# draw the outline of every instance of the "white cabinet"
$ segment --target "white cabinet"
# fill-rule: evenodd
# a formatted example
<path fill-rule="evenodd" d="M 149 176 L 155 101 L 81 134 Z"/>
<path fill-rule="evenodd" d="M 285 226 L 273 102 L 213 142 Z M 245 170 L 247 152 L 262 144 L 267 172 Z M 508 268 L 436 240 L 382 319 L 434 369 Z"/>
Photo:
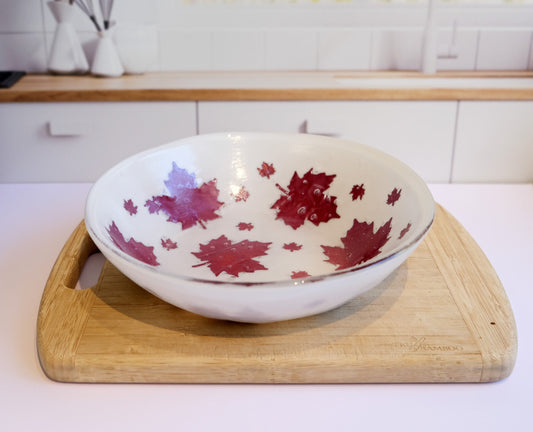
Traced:
<path fill-rule="evenodd" d="M 452 181 L 457 183 L 474 182 L 498 182 L 502 183 L 533 182 L 533 101 L 463 101 L 459 106 L 456 143 Z"/>
<path fill-rule="evenodd" d="M 408 164 L 428 182 L 533 182 L 533 101 L 217 101 L 194 102 L 83 102 L 61 103 L 0 103 L 0 182 L 93 182 L 106 170 L 124 158 L 145 149 L 198 133 L 253 131 L 325 134 L 345 138 L 381 149 Z"/>
<path fill-rule="evenodd" d="M 0 103 L 0 182 L 77 182 L 94 181 L 106 170 L 124 158 L 145 149 L 183 137 L 196 134 L 196 102 L 114 102 L 94 103 L 84 102 L 80 103 Z"/>
<path fill-rule="evenodd" d="M 336 136 L 349 139 L 378 148 L 402 160 L 416 171 L 428 182 L 448 182 L 450 178 L 452 159 L 457 103 L 453 101 L 287 101 L 280 102 L 245 101 L 223 101 L 219 102 L 198 102 L 199 133 L 231 131 L 303 132 Z"/>

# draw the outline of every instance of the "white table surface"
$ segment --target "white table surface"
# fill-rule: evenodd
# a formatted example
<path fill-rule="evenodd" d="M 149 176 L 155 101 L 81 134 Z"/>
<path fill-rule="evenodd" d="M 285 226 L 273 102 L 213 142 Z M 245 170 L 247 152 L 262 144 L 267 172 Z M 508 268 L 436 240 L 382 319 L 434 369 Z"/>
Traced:
<path fill-rule="evenodd" d="M 50 270 L 64 242 L 83 217 L 83 207 L 90 184 L 0 184 L 0 430 L 5 431 L 194 431 L 198 430 L 265 431 L 367 431 L 371 430 L 448 431 L 532 431 L 533 371 L 533 184 L 509 185 L 430 185 L 435 199 L 452 213 L 467 229 L 485 252 L 502 281 L 512 305 L 518 329 L 518 357 L 513 373 L 505 380 L 487 384 L 291 385 L 210 385 L 64 384 L 51 381 L 42 373 L 36 353 L 36 321 L 40 298 Z"/>

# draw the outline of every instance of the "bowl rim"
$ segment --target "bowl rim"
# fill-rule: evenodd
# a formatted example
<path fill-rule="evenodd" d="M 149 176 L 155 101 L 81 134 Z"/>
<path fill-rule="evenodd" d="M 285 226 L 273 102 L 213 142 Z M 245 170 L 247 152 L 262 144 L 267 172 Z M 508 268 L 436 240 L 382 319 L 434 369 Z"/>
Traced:
<path fill-rule="evenodd" d="M 296 133 L 254 132 L 215 132 L 217 133 L 200 134 L 175 140 L 134 154 L 117 163 L 101 175 L 91 187 L 86 201 L 85 212 L 85 223 L 88 233 L 104 256 L 111 261 L 107 254 L 111 254 L 114 258 L 134 267 L 141 271 L 156 275 L 157 277 L 197 284 L 205 284 L 221 286 L 242 287 L 258 286 L 265 287 L 283 287 L 289 285 L 298 285 L 323 281 L 327 279 L 341 277 L 348 274 L 364 272 L 373 267 L 377 267 L 394 258 L 404 253 L 423 239 L 430 229 L 434 222 L 436 214 L 436 203 L 425 181 L 408 165 L 391 155 L 381 150 L 351 140 L 319 135 Z M 157 153 L 181 146 L 193 144 L 197 141 L 204 139 L 222 139 L 227 142 L 233 137 L 252 139 L 263 138 L 317 140 L 348 146 L 353 150 L 362 151 L 390 162 L 400 171 L 406 174 L 420 187 L 421 195 L 426 195 L 431 201 L 431 212 L 425 225 L 407 242 L 393 249 L 379 259 L 345 269 L 332 271 L 328 273 L 317 275 L 312 275 L 295 279 L 288 278 L 268 281 L 254 281 L 222 280 L 182 275 L 163 270 L 145 263 L 132 257 L 118 248 L 110 241 L 103 239 L 93 228 L 91 221 L 94 207 L 93 203 L 99 187 L 104 180 L 125 167 L 137 161 Z"/>

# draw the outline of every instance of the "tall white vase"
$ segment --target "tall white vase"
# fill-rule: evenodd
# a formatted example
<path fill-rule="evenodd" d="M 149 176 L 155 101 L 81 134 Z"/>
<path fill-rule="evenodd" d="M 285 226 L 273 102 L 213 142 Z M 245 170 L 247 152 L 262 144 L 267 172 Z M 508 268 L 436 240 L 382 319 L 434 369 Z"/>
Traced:
<path fill-rule="evenodd" d="M 48 68 L 49 72 L 57 74 L 81 74 L 85 73 L 90 69 L 84 52 L 73 25 L 72 24 L 72 19 L 74 11 L 74 6 L 65 2 L 51 1 L 47 4 L 56 20 L 57 24 L 48 60 Z"/>
<path fill-rule="evenodd" d="M 94 75 L 104 77 L 118 77 L 125 73 L 113 39 L 109 30 L 98 32 L 99 37 L 91 67 L 91 73 Z"/>

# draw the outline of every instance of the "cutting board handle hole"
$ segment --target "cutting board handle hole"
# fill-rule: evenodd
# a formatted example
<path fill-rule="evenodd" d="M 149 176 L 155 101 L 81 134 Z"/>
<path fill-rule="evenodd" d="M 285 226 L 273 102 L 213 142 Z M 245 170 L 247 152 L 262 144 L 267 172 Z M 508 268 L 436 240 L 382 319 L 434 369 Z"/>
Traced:
<path fill-rule="evenodd" d="M 105 263 L 105 258 L 102 253 L 97 251 L 97 252 L 91 254 L 87 259 L 82 270 L 81 271 L 79 279 L 75 287 L 76 290 L 82 290 L 94 287 L 97 283 Z"/>

